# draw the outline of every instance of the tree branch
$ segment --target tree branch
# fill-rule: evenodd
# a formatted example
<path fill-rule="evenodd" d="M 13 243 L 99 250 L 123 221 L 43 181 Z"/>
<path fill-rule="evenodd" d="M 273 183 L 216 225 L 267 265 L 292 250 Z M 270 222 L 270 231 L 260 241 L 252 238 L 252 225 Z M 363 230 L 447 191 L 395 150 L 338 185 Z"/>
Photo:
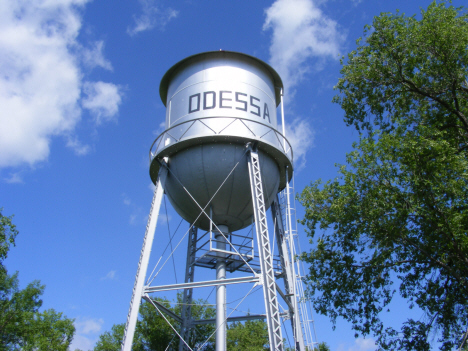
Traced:
<path fill-rule="evenodd" d="M 403 264 L 404 263 L 414 263 L 414 261 L 412 260 L 402 260 L 394 262 L 392 264 L 380 265 L 373 265 L 369 263 L 370 264 L 362 265 L 351 265 L 351 267 L 356 268 L 366 268 L 375 267 L 384 268 L 388 268 Z"/>
<path fill-rule="evenodd" d="M 403 75 L 401 78 L 402 79 L 402 83 L 405 83 L 410 89 L 412 88 L 414 92 L 421 95 L 433 100 L 437 102 L 443 106 L 449 111 L 455 114 L 466 128 L 464 129 L 468 131 L 468 120 L 464 115 L 464 114 L 457 110 L 453 109 L 453 107 L 445 101 L 441 99 L 436 96 L 434 96 L 419 88 L 410 80 L 406 79 Z"/>
<path fill-rule="evenodd" d="M 461 351 L 467 339 L 468 335 L 468 327 L 465 333 L 461 343 L 459 347 L 459 350 L 457 351 Z"/>
<path fill-rule="evenodd" d="M 468 292 L 468 287 L 464 278 L 460 276 L 456 271 L 455 273 L 451 267 L 439 260 L 434 258 L 425 250 L 421 247 L 416 244 L 409 241 L 409 239 L 402 236 L 401 239 L 416 249 L 421 251 L 428 259 L 443 268 L 450 273 L 450 275 L 454 277 L 467 292 Z"/>

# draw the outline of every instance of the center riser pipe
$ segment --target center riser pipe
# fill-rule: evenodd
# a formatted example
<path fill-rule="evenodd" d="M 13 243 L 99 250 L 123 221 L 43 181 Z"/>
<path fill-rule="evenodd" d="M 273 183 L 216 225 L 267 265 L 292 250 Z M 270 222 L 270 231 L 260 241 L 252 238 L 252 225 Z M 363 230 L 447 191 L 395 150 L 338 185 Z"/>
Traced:
<path fill-rule="evenodd" d="M 218 285 L 216 292 L 216 351 L 226 351 L 226 285 Z M 217 252 L 218 257 L 216 265 L 216 280 L 225 280 L 226 276 L 226 266 L 225 253 L 221 252 Z M 217 233 L 215 236 L 217 250 L 226 250 L 226 238 L 222 235 L 228 236 L 228 228 L 224 225 L 219 225 L 218 228 L 224 233 Z"/>
<path fill-rule="evenodd" d="M 226 351 L 226 285 L 218 285 L 216 288 L 216 351 Z M 217 252 L 218 258 L 216 262 L 216 280 L 226 280 L 226 254 L 222 252 Z M 218 228 L 224 233 L 218 233 L 215 235 L 216 243 L 216 249 L 226 251 L 226 240 L 224 236 L 229 236 L 228 227 L 224 225 L 219 225 Z"/>

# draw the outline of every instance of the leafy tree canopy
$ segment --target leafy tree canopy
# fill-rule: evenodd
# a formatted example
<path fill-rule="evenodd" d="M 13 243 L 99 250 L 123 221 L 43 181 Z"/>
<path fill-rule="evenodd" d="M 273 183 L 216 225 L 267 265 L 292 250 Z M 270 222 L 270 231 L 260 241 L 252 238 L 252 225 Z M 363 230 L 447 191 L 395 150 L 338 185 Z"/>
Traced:
<path fill-rule="evenodd" d="M 16 227 L 12 222 L 12 216 L 8 217 L 2 215 L 3 208 L 0 208 L 0 266 L 3 271 L 4 269 L 3 262 L 6 258 L 11 245 L 15 246 L 15 239 L 18 234 Z"/>
<path fill-rule="evenodd" d="M 344 109 L 346 124 L 355 126 L 360 132 L 360 140 L 347 156 L 347 164 L 339 167 L 339 178 L 324 183 L 317 181 L 305 188 L 299 198 L 306 210 L 303 223 L 307 225 L 309 235 L 316 238 L 317 246 L 301 257 L 312 265 L 307 278 L 315 309 L 335 321 L 338 315 L 353 323 L 356 334 L 374 335 L 381 349 L 429 350 L 433 340 L 442 351 L 462 347 L 468 335 L 468 110 L 468 17 L 464 9 L 457 9 L 444 2 L 433 2 L 426 10 L 422 10 L 420 19 L 402 14 L 381 14 L 366 28 L 364 40 L 358 40 L 358 47 L 348 55 L 347 63 L 343 60 L 342 77 L 335 88 L 341 93 L 333 99 Z M 385 325 L 380 318 L 396 294 L 407 300 L 410 308 L 417 306 L 422 312 L 422 319 L 408 319 L 400 326 Z"/>
<path fill-rule="evenodd" d="M 170 344 L 169 350 L 178 350 L 179 346 L 179 339 L 173 330 L 150 302 L 145 302 L 141 304 L 139 311 L 140 317 L 137 323 L 133 343 L 132 349 L 136 351 L 151 351 L 166 350 Z M 125 324 L 117 324 L 112 327 L 111 332 L 106 332 L 101 335 L 93 351 L 120 351 L 124 333 Z M 214 336 L 205 344 L 206 339 L 212 335 L 214 331 L 214 327 L 211 323 L 204 325 L 197 325 L 194 329 L 188 342 L 189 346 L 196 349 L 204 344 L 202 350 L 207 351 L 214 350 Z M 205 304 L 203 300 L 199 300 L 193 302 L 192 309 L 192 317 L 195 319 L 207 319 L 214 318 L 215 314 L 215 310 L 210 306 Z M 180 315 L 182 296 L 178 295 L 178 303 L 173 307 L 167 299 L 156 299 L 157 302 L 178 315 Z M 179 328 L 179 323 L 167 315 L 166 317 L 174 327 Z"/>
<path fill-rule="evenodd" d="M 330 350 L 329 346 L 324 342 L 321 342 L 321 344 L 320 342 L 316 348 L 314 348 L 314 351 L 330 351 Z"/>
<path fill-rule="evenodd" d="M 12 216 L 8 217 L 2 215 L 3 209 L 0 209 L 0 350 L 48 351 L 47 350 L 67 351 L 73 337 L 75 330 L 72 319 L 69 319 L 52 309 L 41 312 L 39 310 L 42 305 L 41 296 L 45 288 L 38 280 L 31 283 L 24 289 L 19 289 L 18 271 L 10 276 L 3 264 L 11 245 L 15 245 L 15 241 L 18 231 L 12 221 Z"/>
<path fill-rule="evenodd" d="M 235 351 L 252 351 L 269 350 L 268 328 L 266 323 L 262 320 L 249 320 L 244 323 L 238 322 L 231 323 L 228 327 L 227 332 L 227 349 Z"/>
<path fill-rule="evenodd" d="M 179 340 L 176 334 L 152 305 L 145 301 L 140 307 L 140 317 L 137 323 L 132 349 L 136 351 L 179 350 Z M 227 326 L 227 350 L 269 350 L 268 342 L 268 332 L 266 323 L 260 320 L 242 322 L 234 322 Z M 203 325 L 197 325 L 188 342 L 192 349 L 198 349 L 206 351 L 215 350 L 215 328 L 213 323 Z M 125 324 L 116 324 L 111 329 L 100 336 L 93 351 L 120 351 L 124 332 Z M 205 305 L 203 299 L 193 302 L 192 309 L 192 317 L 197 320 L 215 318 L 215 312 L 213 307 Z M 157 299 L 157 301 L 180 316 L 181 298 L 179 294 L 178 301 L 174 308 L 166 299 Z M 179 324 L 168 316 L 166 316 L 174 327 L 178 328 Z"/>

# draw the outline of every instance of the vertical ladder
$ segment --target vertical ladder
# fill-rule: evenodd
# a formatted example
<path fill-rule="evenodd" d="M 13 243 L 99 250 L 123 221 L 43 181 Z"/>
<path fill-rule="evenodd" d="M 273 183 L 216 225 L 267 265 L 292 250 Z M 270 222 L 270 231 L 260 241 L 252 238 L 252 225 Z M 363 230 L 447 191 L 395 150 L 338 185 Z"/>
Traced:
<path fill-rule="evenodd" d="M 291 258 L 290 251 L 287 244 L 285 228 L 285 216 L 283 216 L 279 203 L 279 199 L 277 194 L 271 206 L 271 210 L 276 232 L 277 245 L 283 272 L 283 279 L 286 292 L 286 298 L 288 303 L 291 323 L 294 336 L 295 346 L 295 350 L 300 351 L 306 351 L 297 301 L 296 296 L 298 295 L 295 283 L 296 282 L 294 268 Z"/>
<path fill-rule="evenodd" d="M 280 205 L 283 211 L 281 211 L 286 219 L 286 226 L 285 237 L 289 244 L 291 263 L 294 273 L 294 278 L 292 282 L 295 285 L 296 295 L 295 294 L 298 316 L 305 346 L 309 350 L 313 350 L 317 343 L 317 339 L 315 331 L 315 327 L 310 306 L 310 302 L 306 300 L 304 294 L 303 277 L 305 270 L 303 263 L 297 258 L 296 243 L 301 252 L 297 231 L 297 222 L 295 212 L 294 199 L 291 203 L 290 198 L 291 194 L 294 194 L 294 186 L 287 184 L 286 188 L 279 194 L 280 201 Z M 294 184 L 294 177 L 292 183 Z"/>
<path fill-rule="evenodd" d="M 122 343 L 122 351 L 131 351 L 135 329 L 138 317 L 140 303 L 143 295 L 144 285 L 152 246 L 161 204 L 164 192 L 163 188 L 167 175 L 167 168 L 163 165 L 161 165 L 159 174 L 155 189 L 148 220 L 136 276 L 133 290 Z"/>
<path fill-rule="evenodd" d="M 268 327 L 270 350 L 276 350 L 283 351 L 283 343 L 280 317 L 273 266 L 273 262 L 268 233 L 265 202 L 264 201 L 263 188 L 259 161 L 258 152 L 248 145 L 250 155 L 248 164 L 255 221 L 261 271 L 265 304 L 266 318 Z"/>
<path fill-rule="evenodd" d="M 308 350 L 314 350 L 315 345 L 310 326 L 312 323 L 315 341 L 316 339 L 315 328 L 313 319 L 309 319 L 308 312 L 310 303 L 306 302 L 304 297 L 302 279 L 302 272 L 305 270 L 303 264 L 300 264 L 296 257 L 294 241 L 296 238 L 298 245 L 299 243 L 297 236 L 297 223 L 294 217 L 294 228 L 292 225 L 291 212 L 295 212 L 294 200 L 292 208 L 290 201 L 290 193 L 294 194 L 294 186 L 292 188 L 287 181 L 286 183 L 286 189 L 281 192 L 280 196 L 282 200 L 281 206 L 284 211 L 285 216 L 287 232 L 285 236 L 289 243 L 292 271 L 296 270 L 293 264 L 297 263 L 297 276 L 294 272 L 295 277 L 291 283 L 295 286 L 296 294 L 296 305 L 298 310 L 304 338 L 305 344 Z M 286 136 L 285 124 L 283 88 L 280 88 L 281 104 L 282 133 L 285 138 Z M 286 148 L 286 139 L 283 140 L 283 145 L 284 151 Z M 294 176 L 292 179 L 293 185 L 294 183 Z"/>

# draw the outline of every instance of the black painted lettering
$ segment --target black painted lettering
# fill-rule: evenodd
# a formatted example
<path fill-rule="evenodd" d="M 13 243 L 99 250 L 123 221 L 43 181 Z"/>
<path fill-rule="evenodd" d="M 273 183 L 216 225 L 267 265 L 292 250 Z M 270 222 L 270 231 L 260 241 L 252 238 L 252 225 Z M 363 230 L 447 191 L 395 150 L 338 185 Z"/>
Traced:
<path fill-rule="evenodd" d="M 264 109 L 263 118 L 264 120 L 267 116 L 268 117 L 268 121 L 271 123 L 270 117 L 269 115 L 269 111 L 267 103 L 264 104 Z"/>
<path fill-rule="evenodd" d="M 247 111 L 247 101 L 244 100 L 240 100 L 239 96 L 247 96 L 247 94 L 239 92 L 236 92 L 235 94 L 236 98 L 236 102 L 240 102 L 245 107 L 241 108 L 242 107 L 236 107 L 237 110 Z"/>
<path fill-rule="evenodd" d="M 223 105 L 223 101 L 232 101 L 232 99 L 231 98 L 227 98 L 223 97 L 223 94 L 230 94 L 233 92 L 231 91 L 220 91 L 219 103 L 219 107 L 222 108 L 232 108 L 232 106 L 227 106 Z"/>
<path fill-rule="evenodd" d="M 203 109 L 205 110 L 210 109 L 214 109 L 216 106 L 216 93 L 213 91 L 203 92 Z M 207 105 L 207 97 L 208 95 L 212 95 L 212 105 L 210 106 Z"/>
<path fill-rule="evenodd" d="M 189 98 L 189 109 L 188 113 L 190 114 L 191 113 L 196 112 L 200 110 L 200 93 L 196 93 L 198 94 L 191 95 Z M 196 103 L 196 108 L 193 108 L 193 102 L 192 102 L 195 97 L 197 98 Z"/>
<path fill-rule="evenodd" d="M 254 100 L 258 101 L 259 103 L 260 101 L 261 100 L 253 96 L 250 96 L 250 105 L 258 110 L 257 111 L 257 112 L 252 111 L 252 110 L 250 111 L 251 113 L 260 117 L 261 116 L 260 112 L 260 108 L 259 106 L 254 104 L 253 101 Z"/>

